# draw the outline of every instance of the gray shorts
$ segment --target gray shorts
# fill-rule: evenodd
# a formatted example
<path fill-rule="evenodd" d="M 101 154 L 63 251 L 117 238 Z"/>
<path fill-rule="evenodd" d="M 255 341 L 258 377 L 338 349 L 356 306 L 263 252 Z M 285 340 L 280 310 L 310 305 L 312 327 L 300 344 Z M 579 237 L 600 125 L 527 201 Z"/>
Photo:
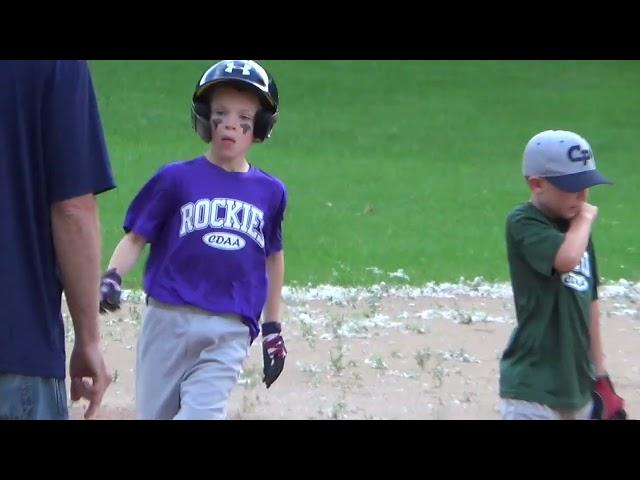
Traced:
<path fill-rule="evenodd" d="M 500 402 L 500 410 L 503 420 L 590 420 L 594 402 L 590 401 L 586 406 L 576 410 L 554 410 L 543 404 L 514 399 L 503 398 Z"/>
<path fill-rule="evenodd" d="M 229 395 L 237 383 L 243 363 L 247 356 L 250 343 L 250 328 L 243 323 L 240 317 L 232 315 L 215 315 L 193 307 L 165 305 L 149 297 L 137 345 L 136 366 L 136 415 L 138 419 L 164 420 L 169 419 L 192 419 L 209 420 L 226 418 L 226 406 Z"/>
<path fill-rule="evenodd" d="M 0 420 L 68 420 L 68 408 L 65 381 L 61 379 L 25 376 L 14 374 L 0 373 Z"/>

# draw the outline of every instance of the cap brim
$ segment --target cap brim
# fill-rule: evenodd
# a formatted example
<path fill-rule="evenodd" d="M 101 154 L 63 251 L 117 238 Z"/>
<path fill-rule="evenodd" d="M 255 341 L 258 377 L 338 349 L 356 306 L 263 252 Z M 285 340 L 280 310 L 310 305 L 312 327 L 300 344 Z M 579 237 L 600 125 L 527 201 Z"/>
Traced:
<path fill-rule="evenodd" d="M 607 178 L 600 174 L 597 170 L 593 169 L 588 171 L 559 176 L 545 177 L 545 179 L 559 189 L 566 192 L 575 193 L 600 184 L 613 184 Z"/>

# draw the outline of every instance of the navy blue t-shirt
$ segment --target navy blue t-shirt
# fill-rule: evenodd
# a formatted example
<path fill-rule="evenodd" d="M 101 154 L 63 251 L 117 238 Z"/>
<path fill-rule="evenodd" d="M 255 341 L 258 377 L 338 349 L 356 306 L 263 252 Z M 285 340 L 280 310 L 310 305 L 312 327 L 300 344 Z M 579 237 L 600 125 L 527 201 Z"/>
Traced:
<path fill-rule="evenodd" d="M 65 378 L 64 328 L 61 313 L 62 284 L 55 258 L 51 229 L 51 205 L 56 202 L 91 193 L 97 194 L 115 187 L 91 76 L 87 61 L 0 61 L 0 211 L 2 215 L 0 222 L 0 372 L 36 376 Z"/>

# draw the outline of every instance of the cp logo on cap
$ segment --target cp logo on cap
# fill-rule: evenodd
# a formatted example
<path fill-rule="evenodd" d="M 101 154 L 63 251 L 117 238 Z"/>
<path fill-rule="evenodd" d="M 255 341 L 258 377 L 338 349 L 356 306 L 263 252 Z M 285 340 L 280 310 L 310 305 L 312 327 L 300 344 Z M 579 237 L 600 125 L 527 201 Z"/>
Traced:
<path fill-rule="evenodd" d="M 574 145 L 569 148 L 567 154 L 570 161 L 575 162 L 583 162 L 586 167 L 586 165 L 588 160 L 592 158 L 591 150 L 585 149 L 581 149 L 580 145 Z"/>

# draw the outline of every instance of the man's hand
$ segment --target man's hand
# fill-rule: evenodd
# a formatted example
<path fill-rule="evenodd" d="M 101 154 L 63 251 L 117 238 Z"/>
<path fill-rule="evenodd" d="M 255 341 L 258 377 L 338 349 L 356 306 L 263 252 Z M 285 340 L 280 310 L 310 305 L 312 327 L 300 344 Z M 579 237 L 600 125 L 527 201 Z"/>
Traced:
<path fill-rule="evenodd" d="M 76 340 L 70 359 L 69 372 L 71 380 L 70 390 L 71 400 L 75 402 L 83 398 L 89 400 L 89 405 L 85 413 L 84 418 L 89 419 L 94 417 L 102 401 L 103 396 L 108 387 L 111 383 L 113 378 L 106 365 L 98 343 L 88 344 L 82 344 Z M 91 378 L 93 383 L 90 383 L 84 378 Z"/>

